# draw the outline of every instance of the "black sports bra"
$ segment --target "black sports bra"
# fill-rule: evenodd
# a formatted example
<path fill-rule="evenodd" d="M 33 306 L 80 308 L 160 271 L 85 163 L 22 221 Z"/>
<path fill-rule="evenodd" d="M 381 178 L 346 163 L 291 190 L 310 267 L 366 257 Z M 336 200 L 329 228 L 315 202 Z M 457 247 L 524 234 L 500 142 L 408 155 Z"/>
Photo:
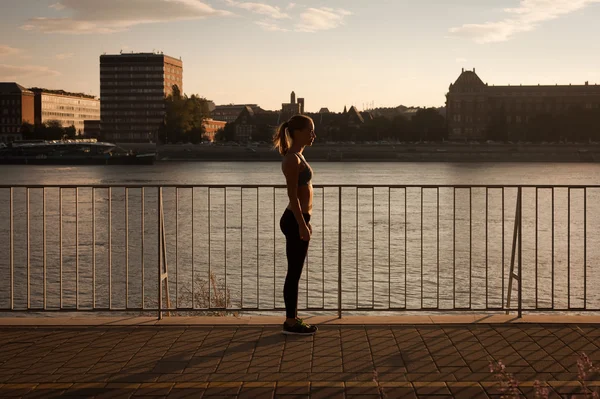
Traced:
<path fill-rule="evenodd" d="M 312 179 L 313 173 L 312 169 L 311 168 L 304 158 L 300 154 L 296 153 L 295 154 L 301 161 L 304 165 L 305 167 L 299 172 L 298 181 L 298 186 L 304 186 L 310 184 Z"/>

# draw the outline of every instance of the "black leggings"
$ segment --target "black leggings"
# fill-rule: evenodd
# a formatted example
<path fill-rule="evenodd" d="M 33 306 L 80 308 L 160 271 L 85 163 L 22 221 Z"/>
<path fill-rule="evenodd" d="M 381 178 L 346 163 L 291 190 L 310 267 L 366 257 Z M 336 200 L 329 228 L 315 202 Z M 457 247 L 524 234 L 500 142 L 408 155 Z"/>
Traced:
<path fill-rule="evenodd" d="M 299 232 L 299 226 L 292 211 L 287 208 L 280 219 L 280 227 L 286 238 L 286 253 L 288 264 L 288 269 L 283 290 L 287 318 L 297 318 L 298 287 L 308 249 L 309 242 L 301 240 Z M 304 220 L 308 224 L 310 220 L 310 214 L 303 214 Z"/>

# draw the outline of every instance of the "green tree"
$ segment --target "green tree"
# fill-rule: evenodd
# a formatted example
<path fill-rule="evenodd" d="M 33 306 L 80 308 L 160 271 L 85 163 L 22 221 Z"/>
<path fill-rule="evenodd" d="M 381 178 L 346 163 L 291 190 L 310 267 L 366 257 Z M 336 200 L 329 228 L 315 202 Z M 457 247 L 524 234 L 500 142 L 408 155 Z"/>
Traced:
<path fill-rule="evenodd" d="M 430 141 L 440 141 L 446 137 L 446 127 L 445 118 L 440 114 L 436 108 L 429 108 L 425 109 L 419 109 L 413 117 L 411 121 L 412 129 L 413 133 L 418 137 L 419 141 L 429 140 Z"/>
<path fill-rule="evenodd" d="M 227 123 L 224 128 L 219 130 L 215 135 L 215 141 L 224 142 L 233 141 L 235 138 L 235 128 L 234 124 L 230 123 Z"/>
<path fill-rule="evenodd" d="M 166 110 L 164 123 L 159 132 L 159 137 L 162 142 L 178 142 L 180 141 L 197 143 L 203 140 L 203 136 L 205 131 L 203 122 L 210 116 L 209 101 L 204 98 L 197 95 L 187 96 L 182 94 L 177 86 L 173 86 L 172 94 L 165 99 L 165 108 Z"/>

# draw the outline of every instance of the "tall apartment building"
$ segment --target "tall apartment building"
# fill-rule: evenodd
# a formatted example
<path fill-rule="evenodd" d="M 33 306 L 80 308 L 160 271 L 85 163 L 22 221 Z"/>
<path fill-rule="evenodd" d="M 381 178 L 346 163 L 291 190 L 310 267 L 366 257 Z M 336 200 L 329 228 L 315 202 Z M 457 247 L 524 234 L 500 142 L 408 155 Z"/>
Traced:
<path fill-rule="evenodd" d="M 0 83 L 0 142 L 10 142 L 21 139 L 21 128 L 24 123 L 34 124 L 34 93 L 16 83 L 10 82 Z"/>
<path fill-rule="evenodd" d="M 100 101 L 93 96 L 80 93 L 71 93 L 61 90 L 51 90 L 36 88 L 29 89 L 35 94 L 34 110 L 35 108 L 35 124 L 39 125 L 52 121 L 59 121 L 63 127 L 75 126 L 76 131 L 76 135 L 81 136 L 85 134 L 85 120 L 95 120 L 100 118 Z"/>
<path fill-rule="evenodd" d="M 134 53 L 133 54 L 105 55 L 100 56 L 101 123 L 102 136 L 104 140 L 116 142 L 142 142 L 157 141 L 158 131 L 164 120 L 165 114 L 165 97 L 172 93 L 172 86 L 177 85 L 183 94 L 183 61 L 162 54 L 146 53 Z"/>
<path fill-rule="evenodd" d="M 580 107 L 586 109 L 600 109 L 600 86 L 587 84 L 581 85 L 523 85 L 493 86 L 483 82 L 474 70 L 470 71 L 463 69 L 456 82 L 450 85 L 446 98 L 446 115 L 449 138 L 462 140 L 475 139 L 485 139 L 489 137 L 490 125 L 500 119 L 505 126 L 506 133 L 511 139 L 520 140 L 519 134 L 528 123 L 536 116 L 542 114 L 559 114 L 573 107 Z"/>

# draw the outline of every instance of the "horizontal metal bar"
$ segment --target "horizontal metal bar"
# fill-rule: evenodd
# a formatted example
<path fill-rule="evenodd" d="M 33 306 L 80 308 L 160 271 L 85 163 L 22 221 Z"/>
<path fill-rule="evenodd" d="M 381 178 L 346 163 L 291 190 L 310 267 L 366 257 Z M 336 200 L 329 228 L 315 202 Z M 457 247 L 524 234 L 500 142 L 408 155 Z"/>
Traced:
<path fill-rule="evenodd" d="M 195 185 L 187 184 L 183 185 L 167 184 L 110 184 L 96 185 L 84 184 L 76 185 L 70 184 L 66 185 L 48 184 L 41 185 L 39 184 L 28 185 L 24 184 L 15 184 L 11 185 L 0 185 L 0 189 L 19 188 L 61 188 L 65 189 L 84 188 L 95 188 L 99 189 L 116 188 L 128 188 L 132 189 L 161 187 L 164 188 L 222 188 L 268 188 L 285 189 L 286 185 L 237 185 L 233 184 L 219 185 Z M 433 189 L 438 188 L 487 188 L 491 189 L 512 188 L 536 188 L 541 189 L 564 188 L 576 189 L 593 188 L 600 188 L 600 185 L 527 185 L 509 184 L 483 185 L 479 184 L 467 185 L 463 184 L 459 185 L 450 185 L 446 184 L 438 185 L 425 184 L 421 185 L 417 184 L 401 185 L 384 185 L 329 184 L 325 185 L 313 185 L 313 188 L 357 188 L 361 189 L 380 188 L 390 188 L 394 189 L 413 188 Z"/>

